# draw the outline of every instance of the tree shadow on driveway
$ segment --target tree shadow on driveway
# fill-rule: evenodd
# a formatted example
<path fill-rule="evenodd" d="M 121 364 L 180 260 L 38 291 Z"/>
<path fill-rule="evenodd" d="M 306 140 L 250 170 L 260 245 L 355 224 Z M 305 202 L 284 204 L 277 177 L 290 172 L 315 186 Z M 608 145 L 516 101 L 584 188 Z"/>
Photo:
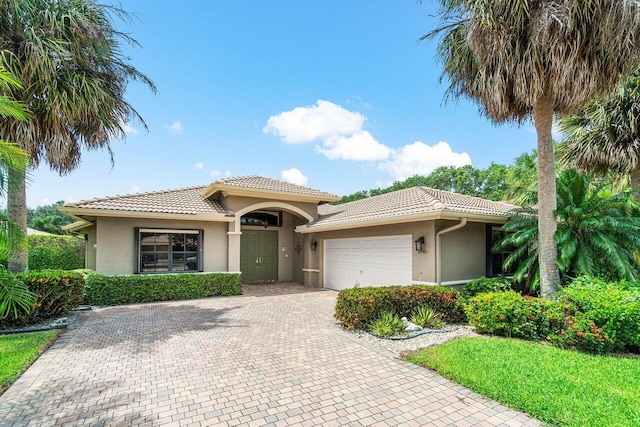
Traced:
<path fill-rule="evenodd" d="M 73 339 L 70 339 L 66 347 L 72 350 L 85 350 L 106 348 L 119 345 L 126 342 L 140 351 L 151 349 L 156 343 L 167 341 L 174 337 L 198 331 L 212 331 L 212 336 L 216 336 L 214 331 L 223 328 L 243 328 L 248 326 L 246 321 L 240 318 L 233 319 L 232 312 L 243 307 L 241 305 L 212 308 L 187 302 L 179 303 L 154 303 L 137 305 L 102 308 L 83 314 L 74 327 Z M 199 300 L 205 303 L 209 300 Z"/>
<path fill-rule="evenodd" d="M 139 405 L 140 400 L 144 398 L 144 394 L 123 386 L 119 381 L 83 382 L 76 377 L 56 377 L 45 381 L 33 387 L 18 401 L 0 401 L 0 425 L 41 425 L 55 423 L 55 425 L 82 425 L 100 426 L 123 425 L 154 425 L 158 417 L 149 411 L 145 411 L 143 406 Z M 4 419 L 2 414 L 7 415 Z"/>

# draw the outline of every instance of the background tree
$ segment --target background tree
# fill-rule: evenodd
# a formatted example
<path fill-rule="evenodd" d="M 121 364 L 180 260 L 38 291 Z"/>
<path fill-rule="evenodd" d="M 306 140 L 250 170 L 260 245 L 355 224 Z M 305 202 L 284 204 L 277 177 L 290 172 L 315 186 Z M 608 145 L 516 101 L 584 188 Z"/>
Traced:
<path fill-rule="evenodd" d="M 125 134 L 123 126 L 133 118 L 145 124 L 136 111 L 124 98 L 127 84 L 132 80 L 141 82 L 155 91 L 153 83 L 129 63 L 127 58 L 120 50 L 122 42 L 135 43 L 131 38 L 114 27 L 112 18 L 129 19 L 127 13 L 120 8 L 99 4 L 92 0 L 0 0 L 0 51 L 9 71 L 23 83 L 23 88 L 14 88 L 7 94 L 26 105 L 32 113 L 26 122 L 8 118 L 0 122 L 0 136 L 15 142 L 29 154 L 35 168 L 43 161 L 60 174 L 68 173 L 78 166 L 83 149 L 106 149 L 111 153 L 110 140 L 114 138 L 124 139 Z M 21 229 L 26 230 L 25 173 L 9 173 L 8 215 Z M 21 271 L 27 268 L 26 252 L 22 251 L 9 259 L 9 268 L 13 271 Z"/>
<path fill-rule="evenodd" d="M 336 204 L 340 204 L 416 186 L 423 186 L 499 201 L 504 200 L 507 184 L 504 178 L 509 168 L 500 164 L 493 163 L 486 169 L 477 169 L 470 165 L 460 167 L 448 166 L 443 166 L 436 169 L 427 176 L 415 175 L 403 181 L 397 181 L 388 187 L 361 191 L 342 197 Z"/>
<path fill-rule="evenodd" d="M 73 222 L 73 219 L 69 216 L 59 211 L 57 208 L 64 205 L 64 201 L 59 201 L 52 204 L 39 206 L 33 209 L 27 207 L 27 224 L 30 228 L 53 234 L 63 235 L 64 233 L 62 226 L 67 225 Z"/>
<path fill-rule="evenodd" d="M 559 123 L 561 131 L 565 134 L 565 138 L 558 148 L 559 157 L 565 163 L 581 170 L 603 176 L 609 172 L 629 176 L 631 187 L 634 191 L 640 191 L 640 70 L 636 70 L 610 97 L 597 100 L 587 106 L 580 114 L 563 117 Z"/>
<path fill-rule="evenodd" d="M 553 113 L 566 114 L 574 113 L 592 100 L 610 93 L 631 71 L 638 60 L 640 28 L 640 8 L 637 3 L 615 0 L 554 1 L 546 0 L 533 2 L 506 0 L 441 0 L 441 26 L 423 38 L 441 37 L 437 53 L 444 66 L 443 76 L 450 82 L 446 96 L 458 97 L 465 96 L 477 101 L 482 112 L 496 123 L 511 121 L 520 123 L 532 117 L 537 132 L 538 168 L 539 261 L 542 296 L 553 299 L 560 280 L 559 270 L 556 264 L 557 248 L 554 237 L 557 227 L 556 216 L 556 190 L 552 136 Z"/>
<path fill-rule="evenodd" d="M 558 194 L 558 230 L 555 237 L 558 248 L 558 257 L 557 262 L 564 277 L 573 278 L 579 275 L 590 275 L 604 278 L 611 281 L 628 280 L 632 281 L 640 279 L 640 266 L 637 261 L 636 254 L 640 253 L 640 205 L 628 191 L 611 196 L 611 181 L 606 179 L 596 180 L 590 175 L 581 175 L 574 169 L 568 169 L 561 172 L 557 180 Z M 514 213 L 505 226 L 506 236 L 496 247 L 500 250 L 510 248 L 514 250 L 505 261 L 505 268 L 516 267 L 514 277 L 518 281 L 529 281 L 530 290 L 537 290 L 539 281 L 538 256 L 539 249 L 538 238 L 538 218 L 534 209 L 528 208 Z"/>

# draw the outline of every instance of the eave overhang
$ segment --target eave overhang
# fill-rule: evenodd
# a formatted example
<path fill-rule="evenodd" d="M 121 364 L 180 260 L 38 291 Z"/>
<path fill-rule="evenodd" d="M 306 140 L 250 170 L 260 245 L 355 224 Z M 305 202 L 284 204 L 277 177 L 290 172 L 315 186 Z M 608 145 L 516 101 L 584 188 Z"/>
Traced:
<path fill-rule="evenodd" d="M 372 227 L 414 222 L 436 220 L 459 220 L 466 217 L 469 221 L 475 222 L 501 224 L 506 223 L 508 218 L 500 215 L 476 214 L 446 210 L 442 211 L 402 215 L 364 220 L 347 221 L 343 223 L 322 225 L 321 221 L 315 223 L 302 225 L 295 228 L 296 232 L 303 234 L 317 233 L 357 228 Z"/>
<path fill-rule="evenodd" d="M 317 195 L 296 193 L 282 191 L 262 189 L 245 188 L 236 186 L 222 184 L 214 182 L 207 187 L 201 194 L 201 197 L 208 198 L 217 193 L 221 193 L 223 197 L 232 196 L 270 199 L 274 200 L 291 201 L 318 204 L 332 202 L 340 200 L 339 196 L 329 196 L 321 197 Z"/>

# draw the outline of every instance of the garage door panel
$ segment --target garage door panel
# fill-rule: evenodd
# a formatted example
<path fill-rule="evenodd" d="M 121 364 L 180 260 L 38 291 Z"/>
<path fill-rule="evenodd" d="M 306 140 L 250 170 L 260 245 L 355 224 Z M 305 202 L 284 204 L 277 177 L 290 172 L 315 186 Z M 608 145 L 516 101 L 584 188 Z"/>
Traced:
<path fill-rule="evenodd" d="M 412 266 L 412 236 L 408 235 L 366 238 L 336 239 L 324 240 L 324 287 L 339 290 L 359 286 L 373 286 L 406 285 L 411 284 Z"/>

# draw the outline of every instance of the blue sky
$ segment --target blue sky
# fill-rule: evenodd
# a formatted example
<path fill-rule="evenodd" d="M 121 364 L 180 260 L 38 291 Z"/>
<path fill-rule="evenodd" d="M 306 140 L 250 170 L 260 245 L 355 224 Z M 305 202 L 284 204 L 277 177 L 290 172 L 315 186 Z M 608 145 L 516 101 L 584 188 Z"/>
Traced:
<path fill-rule="evenodd" d="M 516 156 L 535 147 L 536 136 L 531 124 L 493 126 L 469 100 L 442 103 L 446 85 L 438 83 L 442 67 L 435 61 L 436 42 L 418 43 L 418 38 L 436 26 L 437 2 L 425 0 L 421 5 L 414 0 L 340 0 L 286 1 L 282 0 L 206 1 L 124 0 L 117 3 L 136 16 L 131 22 L 116 22 L 117 27 L 135 38 L 142 47 L 122 47 L 133 65 L 153 79 L 159 90 L 155 96 L 146 87 L 131 83 L 126 97 L 146 120 L 148 132 L 138 123 L 130 123 L 126 141 L 112 141 L 116 165 L 112 168 L 106 151 L 84 152 L 81 167 L 62 178 L 42 164 L 34 173 L 26 195 L 30 207 L 62 200 L 71 201 L 106 196 L 203 185 L 228 176 L 258 175 L 283 179 L 342 195 L 382 186 L 415 174 L 428 174 L 437 166 L 469 164 L 483 169 L 493 162 L 510 164 Z"/>

